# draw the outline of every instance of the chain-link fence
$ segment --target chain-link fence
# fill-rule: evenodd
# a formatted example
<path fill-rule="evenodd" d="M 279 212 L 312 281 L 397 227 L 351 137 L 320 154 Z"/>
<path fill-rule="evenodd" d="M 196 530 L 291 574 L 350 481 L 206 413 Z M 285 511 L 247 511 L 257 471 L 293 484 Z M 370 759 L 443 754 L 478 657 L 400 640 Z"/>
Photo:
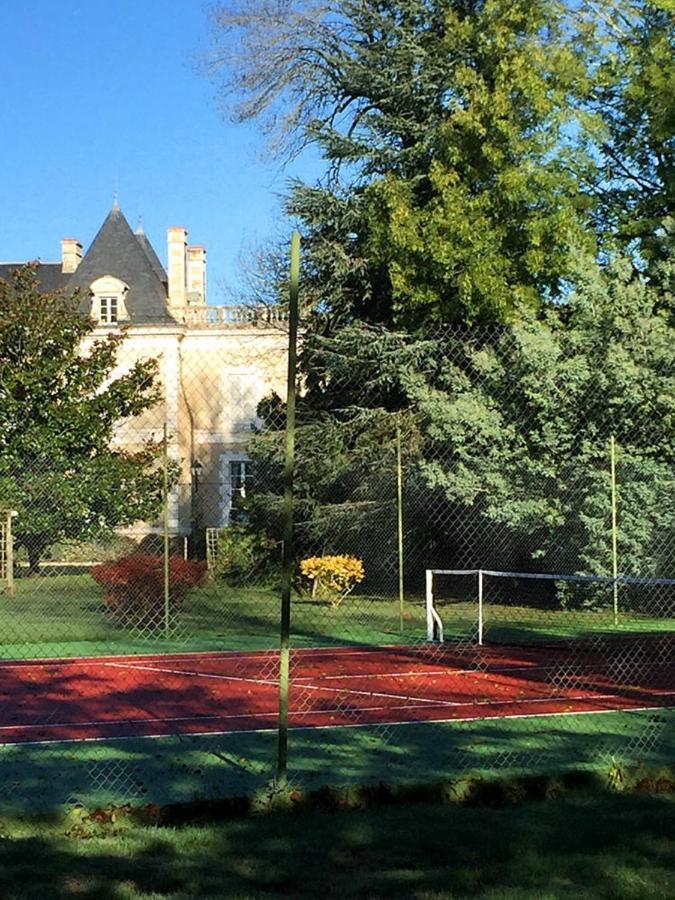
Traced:
<path fill-rule="evenodd" d="M 308 322 L 301 341 L 294 500 L 295 531 L 289 708 L 289 780 L 298 787 L 448 779 L 467 773 L 481 775 L 667 761 L 674 734 L 673 636 L 675 588 L 674 370 L 666 355 L 651 358 L 557 336 L 536 323 L 500 330 L 447 328 L 415 337 L 357 325 L 327 333 Z M 264 791 L 276 775 L 287 336 L 282 317 L 196 315 L 184 319 L 132 325 L 110 345 L 101 331 L 85 335 L 74 357 L 47 352 L 3 370 L 4 421 L 0 430 L 0 505 L 3 509 L 0 614 L 0 762 L 4 772 L 2 805 L 34 808 L 71 802 L 175 802 Z"/>

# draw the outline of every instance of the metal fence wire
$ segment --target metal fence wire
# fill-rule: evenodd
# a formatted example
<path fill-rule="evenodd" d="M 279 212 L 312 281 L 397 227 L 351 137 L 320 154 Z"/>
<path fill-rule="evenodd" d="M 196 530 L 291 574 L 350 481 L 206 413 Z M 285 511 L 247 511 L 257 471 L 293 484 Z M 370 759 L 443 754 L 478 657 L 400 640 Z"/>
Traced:
<path fill-rule="evenodd" d="M 308 321 L 299 342 L 289 708 L 288 780 L 298 790 L 339 786 L 665 763 L 675 744 L 673 629 L 675 621 L 675 373 L 665 356 L 635 363 L 608 343 L 591 346 L 553 338 L 532 323 L 501 329 L 444 327 L 416 336 L 355 324 L 329 332 Z M 283 479 L 288 332 L 281 314 L 226 322 L 201 320 L 132 325 L 120 336 L 113 359 L 85 379 L 61 372 L 70 392 L 46 387 L 40 403 L 25 399 L 19 375 L 4 383 L 3 403 L 17 404 L 23 428 L 0 428 L 0 656 L 0 763 L 3 773 L 0 809 L 39 809 L 72 803 L 175 802 L 264 792 L 277 776 L 281 564 L 284 546 Z M 144 388 L 131 403 L 119 384 L 147 363 Z M 84 337 L 81 358 L 91 355 L 110 327 Z"/>

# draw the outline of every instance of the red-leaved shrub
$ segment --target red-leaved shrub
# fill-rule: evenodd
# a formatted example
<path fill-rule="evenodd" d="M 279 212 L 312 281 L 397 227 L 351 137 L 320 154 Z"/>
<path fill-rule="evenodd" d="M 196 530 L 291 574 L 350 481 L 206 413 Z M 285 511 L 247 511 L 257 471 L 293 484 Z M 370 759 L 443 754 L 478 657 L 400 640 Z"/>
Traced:
<path fill-rule="evenodd" d="M 160 555 L 136 554 L 91 567 L 91 576 L 106 589 L 105 601 L 110 618 L 118 624 L 128 627 L 151 629 L 161 626 L 164 622 L 164 557 Z M 206 563 L 192 561 L 175 556 L 169 558 L 169 601 L 170 613 L 173 618 L 190 589 L 203 582 L 206 576 Z"/>

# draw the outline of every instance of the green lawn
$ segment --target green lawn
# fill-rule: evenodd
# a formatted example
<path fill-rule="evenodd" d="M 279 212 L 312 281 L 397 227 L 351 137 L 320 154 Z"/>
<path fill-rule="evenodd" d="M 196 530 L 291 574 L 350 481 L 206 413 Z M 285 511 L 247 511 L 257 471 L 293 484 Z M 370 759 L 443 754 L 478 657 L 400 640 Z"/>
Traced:
<path fill-rule="evenodd" d="M 507 777 L 581 770 L 607 773 L 614 765 L 659 767 L 672 764 L 675 741 L 675 708 L 656 711 L 632 711 L 569 715 L 529 716 L 520 718 L 294 730 L 289 735 L 289 778 L 301 790 L 315 790 L 327 785 L 407 784 L 486 775 Z M 54 810 L 75 801 L 89 808 L 124 802 L 184 803 L 199 799 L 254 795 L 272 781 L 276 767 L 277 735 L 273 728 L 268 731 L 56 743 L 43 745 L 0 745 L 0 808 L 18 813 Z"/>
<path fill-rule="evenodd" d="M 93 900 L 213 900 L 227 897 L 242 900 L 273 897 L 406 898 L 413 900 L 603 900 L 668 900 L 675 895 L 675 795 L 616 795 L 605 793 L 577 793 L 550 800 L 497 809 L 412 804 L 353 811 L 277 814 L 220 822 L 155 828 L 120 817 L 114 823 L 70 820 L 36 826 L 34 822 L 0 822 L 0 895 L 6 900 L 33 900 L 37 897 Z"/>
<path fill-rule="evenodd" d="M 102 589 L 86 574 L 57 574 L 17 579 L 15 595 L 0 594 L 0 655 L 4 658 L 203 649 L 242 649 L 275 647 L 278 641 L 279 601 L 276 591 L 263 587 L 232 587 L 216 582 L 193 591 L 186 599 L 170 639 L 164 639 L 162 632 L 133 634 L 115 627 L 105 618 Z M 293 633 L 296 644 L 350 643 L 385 644 L 423 640 L 425 635 L 424 600 L 420 597 L 408 597 L 404 607 L 404 627 L 401 633 L 398 599 L 390 597 L 351 596 L 337 609 L 297 596 L 293 603 Z M 616 633 L 610 611 L 552 611 L 525 607 L 485 605 L 485 636 L 487 641 L 533 641 L 549 638 Z M 476 604 L 467 602 L 448 604 L 442 611 L 447 636 L 474 639 L 476 631 Z M 673 631 L 675 620 L 627 614 L 621 617 L 619 633 Z"/>

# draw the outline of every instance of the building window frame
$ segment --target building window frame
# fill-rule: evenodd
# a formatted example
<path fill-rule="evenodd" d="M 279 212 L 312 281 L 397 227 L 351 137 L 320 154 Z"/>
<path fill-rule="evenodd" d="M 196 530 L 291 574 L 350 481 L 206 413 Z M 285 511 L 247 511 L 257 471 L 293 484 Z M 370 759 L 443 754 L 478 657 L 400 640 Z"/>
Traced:
<path fill-rule="evenodd" d="M 114 325 L 118 323 L 119 319 L 119 296 L 110 294 L 99 297 L 99 324 L 104 325 Z"/>
<path fill-rule="evenodd" d="M 232 514 L 237 498 L 245 498 L 251 478 L 250 459 L 244 451 L 227 451 L 219 454 L 219 484 L 220 506 L 220 523 L 223 527 L 233 524 Z"/>
<path fill-rule="evenodd" d="M 111 275 L 104 275 L 97 279 L 90 285 L 91 297 L 91 315 L 98 327 L 103 328 L 114 328 L 123 322 L 128 321 L 128 315 L 125 302 L 128 286 L 121 280 Z"/>

